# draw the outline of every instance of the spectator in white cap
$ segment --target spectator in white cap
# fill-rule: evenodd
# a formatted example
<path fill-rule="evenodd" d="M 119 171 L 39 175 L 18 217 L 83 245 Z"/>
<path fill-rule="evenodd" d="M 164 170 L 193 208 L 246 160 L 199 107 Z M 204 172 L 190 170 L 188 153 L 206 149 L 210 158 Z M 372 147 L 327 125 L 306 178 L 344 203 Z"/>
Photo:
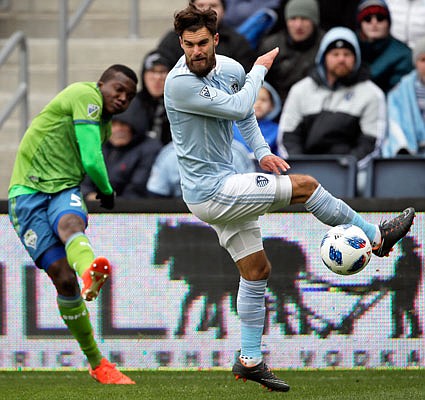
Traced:
<path fill-rule="evenodd" d="M 283 103 L 284 102 L 292 85 L 307 75 L 309 71 L 314 65 L 314 58 L 324 33 L 319 26 L 319 7 L 316 0 L 290 0 L 286 5 L 284 10 L 285 20 L 285 24 L 279 31 L 264 38 L 259 47 L 259 55 L 277 47 L 281 49 L 266 77 L 266 79 L 277 91 Z"/>
<path fill-rule="evenodd" d="M 369 66 L 372 80 L 387 94 L 399 81 L 402 77 L 413 69 L 411 58 L 411 49 L 404 43 L 393 37 L 390 32 L 391 22 L 391 14 L 386 2 L 383 0 L 362 0 L 359 5 L 357 10 L 358 36 L 361 50 L 362 60 Z"/>
<path fill-rule="evenodd" d="M 415 42 L 413 53 L 413 62 L 415 69 L 407 75 L 403 77 L 399 85 L 389 92 L 387 101 L 388 109 L 388 132 L 383 146 L 382 153 L 383 157 L 393 157 L 399 155 L 425 155 L 425 37 Z"/>

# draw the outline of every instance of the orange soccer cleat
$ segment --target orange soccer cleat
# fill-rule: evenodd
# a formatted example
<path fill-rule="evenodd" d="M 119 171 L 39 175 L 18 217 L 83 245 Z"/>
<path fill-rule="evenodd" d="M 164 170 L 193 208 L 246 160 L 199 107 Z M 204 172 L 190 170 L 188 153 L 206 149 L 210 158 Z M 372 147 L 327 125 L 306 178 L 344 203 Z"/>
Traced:
<path fill-rule="evenodd" d="M 102 384 L 135 384 L 135 382 L 127 376 L 125 375 L 115 368 L 115 364 L 109 362 L 106 358 L 102 358 L 101 363 L 95 369 L 89 368 L 89 372 L 92 378 Z"/>
<path fill-rule="evenodd" d="M 84 300 L 89 301 L 95 300 L 97 297 L 101 288 L 106 281 L 109 277 L 111 273 L 111 267 L 109 261 L 104 257 L 97 257 L 92 263 L 88 269 L 83 273 L 82 277 L 83 283 L 83 287 L 81 293 Z"/>

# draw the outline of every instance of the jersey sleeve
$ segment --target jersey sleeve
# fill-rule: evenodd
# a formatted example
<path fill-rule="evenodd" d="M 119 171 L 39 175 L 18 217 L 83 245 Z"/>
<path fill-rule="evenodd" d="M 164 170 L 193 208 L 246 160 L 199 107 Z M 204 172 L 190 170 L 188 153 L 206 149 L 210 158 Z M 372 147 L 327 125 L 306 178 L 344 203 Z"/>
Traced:
<path fill-rule="evenodd" d="M 259 127 L 257 120 L 253 110 L 250 115 L 246 118 L 242 120 L 236 122 L 240 132 L 243 137 L 245 141 L 252 150 L 257 160 L 259 161 L 265 156 L 271 154 L 271 150 L 262 133 Z"/>
<path fill-rule="evenodd" d="M 239 92 L 231 94 L 219 89 L 204 83 L 201 79 L 192 74 L 176 75 L 167 82 L 168 86 L 167 95 L 168 101 L 172 102 L 172 107 L 177 111 L 203 115 L 209 117 L 219 118 L 231 120 L 241 120 L 247 117 L 252 111 L 258 91 L 263 83 L 264 77 L 267 71 L 265 67 L 257 65 L 246 76 L 245 83 Z"/>
<path fill-rule="evenodd" d="M 74 125 L 83 124 L 91 124 L 96 125 L 100 124 L 102 116 L 103 101 L 101 93 L 89 86 L 80 85 L 80 86 L 75 85 L 72 92 L 72 96 L 69 96 L 69 100 L 71 104 L 72 112 L 72 117 Z"/>
<path fill-rule="evenodd" d="M 102 193 L 107 194 L 112 194 L 113 189 L 109 181 L 107 170 L 104 160 L 101 143 L 101 137 L 99 125 L 93 124 L 84 124 L 80 123 L 80 124 L 75 125 L 75 131 L 81 156 L 82 164 L 84 169 L 93 182 Z"/>

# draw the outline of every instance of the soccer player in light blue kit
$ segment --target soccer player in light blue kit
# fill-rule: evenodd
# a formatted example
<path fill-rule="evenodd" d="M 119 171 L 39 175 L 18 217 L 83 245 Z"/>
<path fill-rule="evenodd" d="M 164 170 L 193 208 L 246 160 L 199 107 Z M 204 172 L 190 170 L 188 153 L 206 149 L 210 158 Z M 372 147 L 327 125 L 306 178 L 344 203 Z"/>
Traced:
<path fill-rule="evenodd" d="M 262 359 L 261 343 L 265 314 L 265 292 L 271 265 L 264 251 L 258 219 L 259 215 L 296 203 L 304 203 L 306 209 L 326 225 L 353 224 L 364 230 L 372 244 L 374 254 L 381 257 L 388 255 L 393 246 L 408 232 L 415 216 L 414 208 L 408 208 L 398 216 L 377 226 L 367 222 L 344 202 L 332 196 L 313 177 L 305 175 L 283 175 L 290 167 L 283 159 L 272 154 L 260 131 L 254 113 L 253 106 L 266 74 L 278 52 L 277 48 L 259 57 L 250 72 L 246 76 L 241 65 L 232 59 L 214 53 L 219 40 L 216 28 L 216 13 L 210 9 L 199 9 L 190 5 L 175 15 L 174 26 L 185 54 L 167 76 L 165 87 L 165 105 L 170 123 L 182 181 L 183 198 L 192 213 L 212 226 L 218 234 L 219 242 L 229 253 L 235 262 L 241 275 L 237 301 L 237 308 L 241 323 L 241 354 L 231 370 L 237 379 L 252 380 L 261 384 L 270 390 L 289 391 L 289 385 L 274 375 Z M 232 163 L 231 143 L 233 138 L 232 121 L 237 124 L 246 142 L 254 152 L 261 168 L 271 173 L 255 173 L 237 174 Z"/>

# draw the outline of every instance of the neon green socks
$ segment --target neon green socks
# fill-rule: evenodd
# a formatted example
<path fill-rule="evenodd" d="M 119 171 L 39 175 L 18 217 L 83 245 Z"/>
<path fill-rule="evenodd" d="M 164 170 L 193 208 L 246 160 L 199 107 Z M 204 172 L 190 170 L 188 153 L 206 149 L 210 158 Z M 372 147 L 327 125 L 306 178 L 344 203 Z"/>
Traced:
<path fill-rule="evenodd" d="M 66 242 L 65 247 L 67 258 L 69 264 L 77 273 L 81 277 L 82 275 L 91 264 L 95 258 L 93 250 L 89 240 L 85 234 L 81 232 L 74 235 L 69 238 Z"/>
<path fill-rule="evenodd" d="M 57 302 L 60 314 L 65 323 L 72 334 L 79 344 L 81 349 L 86 356 L 91 367 L 94 368 L 98 366 L 103 357 L 94 338 L 92 326 L 89 317 L 89 313 L 81 297 L 72 298 L 61 296 L 57 296 Z"/>

